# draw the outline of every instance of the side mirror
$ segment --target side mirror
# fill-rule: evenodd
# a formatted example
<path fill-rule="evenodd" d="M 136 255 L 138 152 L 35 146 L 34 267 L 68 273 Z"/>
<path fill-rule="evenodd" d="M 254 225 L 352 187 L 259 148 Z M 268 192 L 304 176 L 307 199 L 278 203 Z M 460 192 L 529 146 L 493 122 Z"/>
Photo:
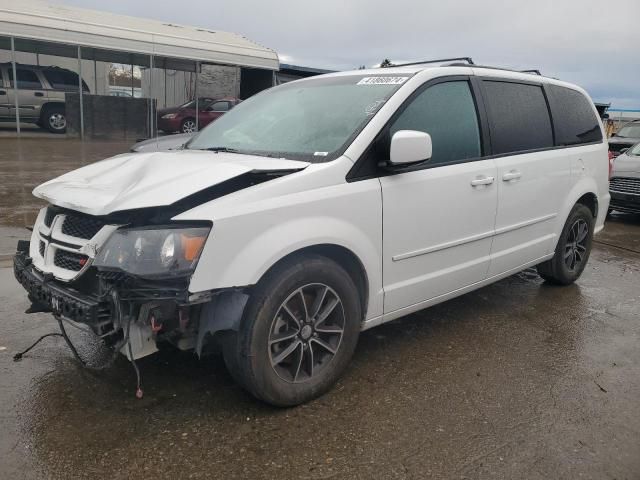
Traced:
<path fill-rule="evenodd" d="M 630 149 L 628 148 L 624 148 L 620 150 L 619 153 L 619 154 L 623 154 L 627 152 Z"/>
<path fill-rule="evenodd" d="M 392 136 L 390 150 L 390 164 L 399 166 L 426 161 L 430 159 L 432 155 L 432 141 L 430 135 L 424 132 L 411 130 L 399 130 Z"/>

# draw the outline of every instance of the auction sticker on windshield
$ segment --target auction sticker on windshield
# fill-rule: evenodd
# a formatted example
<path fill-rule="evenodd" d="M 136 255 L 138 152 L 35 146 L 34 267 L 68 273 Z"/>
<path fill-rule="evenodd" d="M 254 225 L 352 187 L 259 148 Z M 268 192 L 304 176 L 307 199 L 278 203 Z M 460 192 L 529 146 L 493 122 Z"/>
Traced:
<path fill-rule="evenodd" d="M 399 85 L 404 83 L 409 77 L 385 77 L 379 76 L 381 77 L 366 77 L 361 79 L 356 85 Z"/>

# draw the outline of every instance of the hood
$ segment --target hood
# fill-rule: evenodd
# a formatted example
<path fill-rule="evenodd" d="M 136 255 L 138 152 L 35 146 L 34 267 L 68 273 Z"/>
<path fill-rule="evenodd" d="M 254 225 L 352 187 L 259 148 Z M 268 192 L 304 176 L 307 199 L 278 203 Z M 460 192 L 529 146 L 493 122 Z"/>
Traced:
<path fill-rule="evenodd" d="M 157 116 L 160 117 L 166 114 L 171 113 L 176 113 L 183 109 L 181 107 L 177 106 L 175 107 L 170 107 L 157 110 Z"/>
<path fill-rule="evenodd" d="M 106 215 L 117 211 L 170 205 L 190 195 L 249 172 L 271 172 L 300 170 L 309 166 L 307 162 L 228 153 L 219 153 L 191 150 L 170 152 L 134 153 L 121 155 L 80 168 L 49 181 L 35 188 L 32 194 L 55 205 L 93 215 Z"/>
<path fill-rule="evenodd" d="M 640 138 L 625 137 L 621 137 L 615 136 L 608 139 L 608 143 L 611 145 L 621 145 L 630 146 L 635 144 L 636 143 L 640 142 Z"/>
<path fill-rule="evenodd" d="M 192 133 L 183 133 L 181 134 L 176 134 L 163 136 L 142 141 L 137 143 L 132 146 L 131 150 L 135 152 L 151 152 L 173 150 L 180 148 L 196 134 Z"/>
<path fill-rule="evenodd" d="M 640 156 L 633 156 L 625 154 L 622 154 L 615 158 L 613 168 L 612 175 L 618 175 L 626 173 L 640 173 Z"/>

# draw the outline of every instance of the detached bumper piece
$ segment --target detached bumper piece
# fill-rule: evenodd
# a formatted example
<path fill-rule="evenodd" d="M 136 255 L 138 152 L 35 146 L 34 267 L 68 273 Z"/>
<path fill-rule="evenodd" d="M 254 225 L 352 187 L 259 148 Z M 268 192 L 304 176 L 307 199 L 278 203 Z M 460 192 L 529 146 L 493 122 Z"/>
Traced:
<path fill-rule="evenodd" d="M 13 265 L 15 278 L 27 290 L 30 300 L 38 305 L 43 312 L 47 309 L 56 314 L 77 322 L 96 325 L 111 317 L 111 305 L 105 301 L 101 301 L 97 298 L 81 293 L 69 288 L 64 288 L 55 283 L 52 277 L 41 273 L 34 269 L 30 258 L 26 252 L 20 251 L 14 257 Z"/>

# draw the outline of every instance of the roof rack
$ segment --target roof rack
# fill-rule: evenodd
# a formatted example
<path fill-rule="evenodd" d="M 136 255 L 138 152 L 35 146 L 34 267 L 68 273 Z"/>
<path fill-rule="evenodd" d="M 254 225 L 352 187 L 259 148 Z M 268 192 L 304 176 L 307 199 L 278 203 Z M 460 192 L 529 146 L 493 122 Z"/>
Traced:
<path fill-rule="evenodd" d="M 454 58 L 450 58 L 429 60 L 413 62 L 398 64 L 389 65 L 390 68 L 397 67 L 411 66 L 432 63 L 439 63 L 459 61 L 466 61 L 468 65 L 475 65 L 471 57 L 456 57 Z"/>

